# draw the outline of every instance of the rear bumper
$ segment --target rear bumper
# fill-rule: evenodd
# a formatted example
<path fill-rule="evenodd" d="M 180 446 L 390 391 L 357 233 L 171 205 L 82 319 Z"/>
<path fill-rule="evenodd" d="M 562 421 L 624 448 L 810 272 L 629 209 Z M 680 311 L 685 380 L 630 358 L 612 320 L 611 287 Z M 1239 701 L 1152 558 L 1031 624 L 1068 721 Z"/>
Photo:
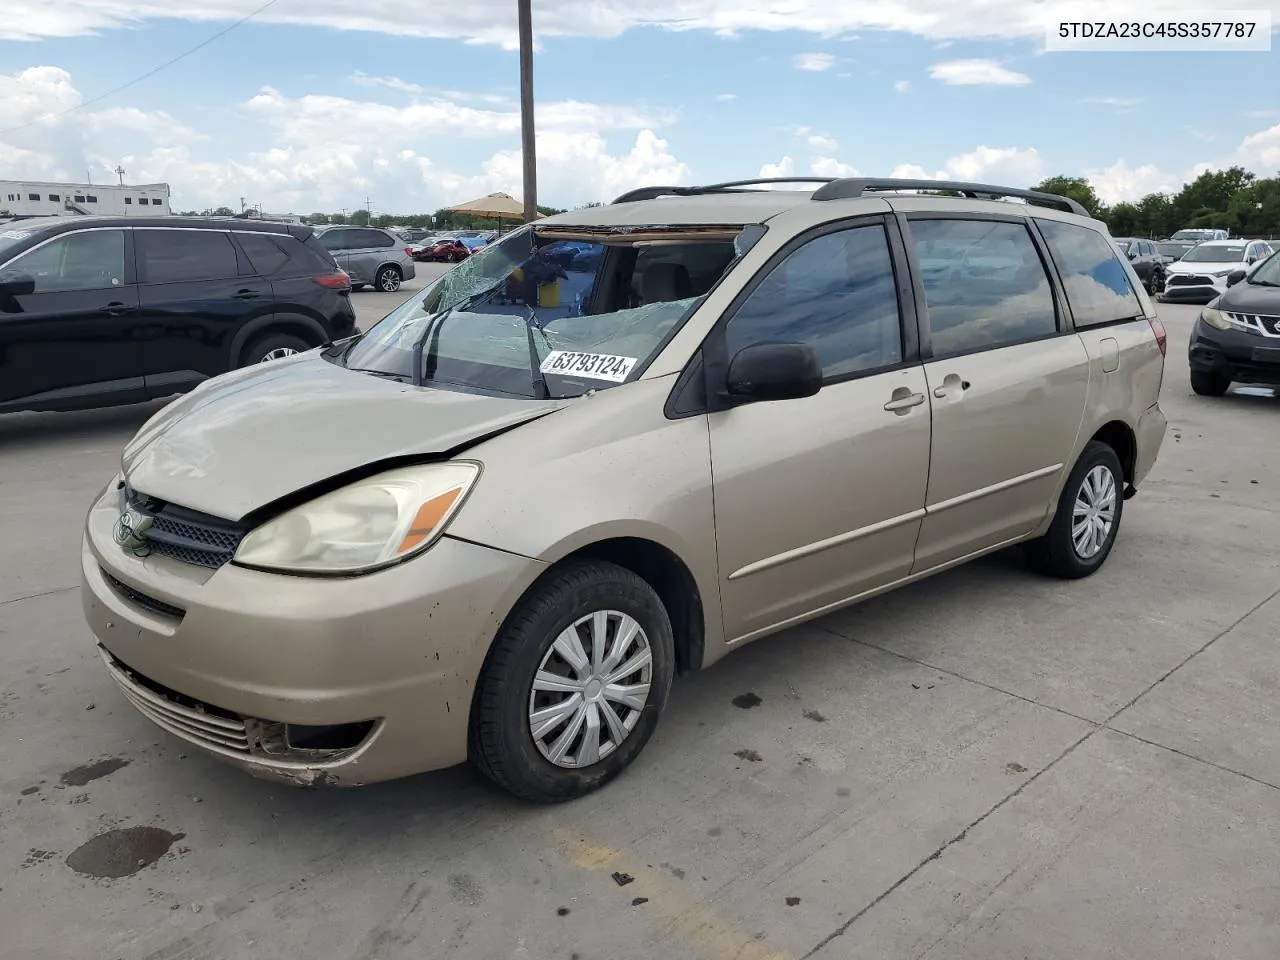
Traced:
<path fill-rule="evenodd" d="M 1280 340 L 1234 330 L 1218 330 L 1197 319 L 1192 328 L 1188 351 L 1189 366 L 1192 370 L 1206 372 L 1232 382 L 1280 385 Z"/>
<path fill-rule="evenodd" d="M 1137 487 L 1147 475 L 1157 459 L 1167 431 L 1167 420 L 1158 403 L 1151 406 L 1139 419 L 1136 431 L 1136 453 L 1134 467 L 1133 485 Z"/>

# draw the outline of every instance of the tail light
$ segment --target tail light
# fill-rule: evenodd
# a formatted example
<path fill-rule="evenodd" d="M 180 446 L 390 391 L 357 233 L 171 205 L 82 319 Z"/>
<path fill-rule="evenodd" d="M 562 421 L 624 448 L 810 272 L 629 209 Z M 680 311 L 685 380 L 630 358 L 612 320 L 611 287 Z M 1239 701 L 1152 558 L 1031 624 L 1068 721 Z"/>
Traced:
<path fill-rule="evenodd" d="M 1153 316 L 1148 319 L 1162 356 L 1166 356 L 1167 340 L 1167 335 L 1166 330 L 1163 324 L 1158 318 Z"/>
<path fill-rule="evenodd" d="M 412 256 L 413 251 L 411 247 L 406 246 L 404 250 L 405 254 L 411 256 Z"/>
<path fill-rule="evenodd" d="M 321 286 L 329 289 L 344 290 L 350 290 L 350 277 L 345 271 L 338 271 L 334 273 L 317 276 L 313 278 L 314 282 Z"/>

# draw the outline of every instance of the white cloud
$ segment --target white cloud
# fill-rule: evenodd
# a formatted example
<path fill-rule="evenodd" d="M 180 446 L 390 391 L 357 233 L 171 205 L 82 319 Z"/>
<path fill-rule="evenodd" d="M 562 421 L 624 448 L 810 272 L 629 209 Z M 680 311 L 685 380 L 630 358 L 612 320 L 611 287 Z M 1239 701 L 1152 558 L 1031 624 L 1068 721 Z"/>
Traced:
<path fill-rule="evenodd" d="M 410 94 L 418 94 L 424 92 L 424 88 L 418 84 L 409 82 L 393 76 L 372 76 L 356 70 L 349 78 L 355 84 L 365 87 L 380 87 Z"/>
<path fill-rule="evenodd" d="M 949 158 L 941 170 L 930 172 L 915 163 L 896 166 L 890 175 L 896 178 L 993 182 L 1010 186 L 1028 186 L 1044 178 L 1046 174 L 1046 166 L 1039 152 L 1033 148 L 995 148 L 980 146 L 972 151 Z"/>
<path fill-rule="evenodd" d="M 1280 167 L 1280 123 L 1263 131 L 1246 137 L 1237 151 L 1241 163 L 1249 167 L 1270 172 Z"/>
<path fill-rule="evenodd" d="M 789 156 L 785 156 L 777 163 L 765 163 L 760 169 L 758 176 L 762 178 L 782 178 L 795 176 L 795 165 L 793 159 Z"/>
<path fill-rule="evenodd" d="M 893 86 L 895 91 L 906 94 L 910 89 L 910 82 L 907 80 L 897 80 Z"/>
<path fill-rule="evenodd" d="M 1162 170 L 1153 164 L 1133 166 L 1122 158 L 1105 168 L 1085 170 L 1084 174 L 1102 202 L 1109 205 L 1124 201 L 1135 201 L 1151 193 L 1175 192 L 1183 181 L 1182 177 Z"/>
<path fill-rule="evenodd" d="M 720 93 L 715 98 L 717 102 L 729 102 L 737 99 L 739 95 L 731 93 Z"/>
<path fill-rule="evenodd" d="M 642 4 L 605 0 L 559 0 L 535 10 L 535 28 L 540 39 L 563 36 L 615 37 L 632 28 L 656 26 L 674 32 L 705 31 L 728 37 L 748 31 L 797 31 L 827 38 L 843 38 L 860 30 L 898 31 L 941 42 L 957 39 L 1043 38 L 1048 21 L 1064 16 L 1061 5 L 1031 3 L 1021 0 L 820 0 L 654 0 Z M 400 0 L 310 0 L 306 3 L 278 4 L 255 17 L 258 22 L 299 24 L 409 36 L 453 39 L 512 48 L 516 45 L 516 18 L 510 0 L 470 0 L 466 3 L 407 6 Z M 58 0 L 6 0 L 0 39 L 28 40 L 46 36 L 79 36 L 115 29 L 129 29 L 144 21 L 164 19 L 221 24 L 237 20 L 259 5 L 259 0 Z M 1116 15 L 1116 4 L 1107 0 L 1078 0 L 1069 5 L 1071 20 L 1105 19 Z M 1163 0 L 1160 13 L 1202 13 L 1205 0 Z M 1265 0 L 1254 6 L 1267 7 L 1280 19 L 1278 0 Z"/>
<path fill-rule="evenodd" d="M 1143 98 L 1110 96 L 1082 98 L 1081 103 L 1109 106 L 1124 111 L 1128 110 L 1144 102 Z"/>
<path fill-rule="evenodd" d="M 860 176 L 859 170 L 832 157 L 816 157 L 811 161 L 810 168 L 811 173 L 816 176 L 842 178 Z"/>
<path fill-rule="evenodd" d="M 60 68 L 38 67 L 0 78 L 0 130 L 40 120 L 20 133 L 0 137 L 0 166 L 10 177 L 81 180 L 87 171 L 113 182 L 112 170 L 121 163 L 131 182 L 169 181 L 179 210 L 234 204 L 241 195 L 279 212 L 351 207 L 369 191 L 376 208 L 397 212 L 417 212 L 493 190 L 521 193 L 518 110 L 479 108 L 435 95 L 418 96 L 408 106 L 315 95 L 291 97 L 268 87 L 239 107 L 247 147 L 239 140 L 204 148 L 204 136 L 171 115 L 122 106 L 49 118 L 83 101 L 69 74 Z M 539 107 L 538 166 L 541 201 L 561 205 L 608 199 L 636 185 L 687 182 L 690 172 L 656 131 L 675 116 L 665 109 L 554 100 Z M 431 154 L 433 145 L 444 139 L 495 139 L 497 151 L 468 170 L 452 169 Z M 622 153 L 611 153 L 607 135 L 624 130 L 627 144 Z"/>
<path fill-rule="evenodd" d="M 799 54 L 792 58 L 792 63 L 795 68 L 802 71 L 821 72 L 831 69 L 836 64 L 836 57 L 831 53 L 812 52 Z"/>
<path fill-rule="evenodd" d="M 1234 150 L 1213 160 L 1197 163 L 1182 171 L 1169 171 L 1152 164 L 1131 165 L 1124 157 L 1109 166 L 1085 171 L 1083 175 L 1087 177 L 1101 199 L 1109 204 L 1125 201 L 1134 202 L 1149 194 L 1174 192 L 1204 172 L 1238 165 L 1261 176 L 1271 176 L 1280 165 L 1280 123 L 1245 137 Z"/>
<path fill-rule="evenodd" d="M 833 153 L 839 149 L 839 144 L 835 139 L 819 134 L 813 134 L 808 137 L 807 143 L 810 148 L 820 153 Z"/>
<path fill-rule="evenodd" d="M 950 85 L 986 85 L 1019 86 L 1031 83 L 1031 79 L 1027 75 L 1010 70 L 996 61 L 987 59 L 962 59 L 937 63 L 930 66 L 930 75 L 934 79 Z"/>

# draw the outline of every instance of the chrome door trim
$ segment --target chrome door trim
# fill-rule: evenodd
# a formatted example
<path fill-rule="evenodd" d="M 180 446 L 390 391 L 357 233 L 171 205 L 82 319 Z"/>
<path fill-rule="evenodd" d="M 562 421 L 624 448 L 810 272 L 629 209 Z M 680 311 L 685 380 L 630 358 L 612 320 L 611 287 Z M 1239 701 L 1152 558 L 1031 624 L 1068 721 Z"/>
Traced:
<path fill-rule="evenodd" d="M 1062 462 L 1019 476 L 931 505 L 926 503 L 925 513 L 931 515 L 978 500 L 984 497 L 1005 491 L 1026 483 L 1059 473 L 1065 467 Z"/>

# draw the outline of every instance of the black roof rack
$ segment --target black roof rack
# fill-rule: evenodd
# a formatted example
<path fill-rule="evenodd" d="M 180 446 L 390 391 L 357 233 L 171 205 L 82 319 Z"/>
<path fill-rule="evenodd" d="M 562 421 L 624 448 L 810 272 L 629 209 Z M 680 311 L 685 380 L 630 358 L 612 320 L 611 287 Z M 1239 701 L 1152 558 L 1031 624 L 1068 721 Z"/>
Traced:
<path fill-rule="evenodd" d="M 783 177 L 779 178 L 759 178 L 735 181 L 699 186 L 655 186 L 643 187 L 627 192 L 613 200 L 612 204 L 635 202 L 654 199 L 665 196 L 692 196 L 715 193 L 746 192 L 743 188 L 775 184 L 802 183 L 829 184 L 833 182 L 833 178 L 825 177 Z"/>
<path fill-rule="evenodd" d="M 1083 206 L 1071 198 L 1036 191 L 969 182 L 907 179 L 845 178 L 829 181 L 813 193 L 812 199 L 818 201 L 861 198 L 869 192 L 899 190 L 941 190 L 957 192 L 971 199 L 986 197 L 1016 197 L 1087 217 L 1091 216 Z"/>

